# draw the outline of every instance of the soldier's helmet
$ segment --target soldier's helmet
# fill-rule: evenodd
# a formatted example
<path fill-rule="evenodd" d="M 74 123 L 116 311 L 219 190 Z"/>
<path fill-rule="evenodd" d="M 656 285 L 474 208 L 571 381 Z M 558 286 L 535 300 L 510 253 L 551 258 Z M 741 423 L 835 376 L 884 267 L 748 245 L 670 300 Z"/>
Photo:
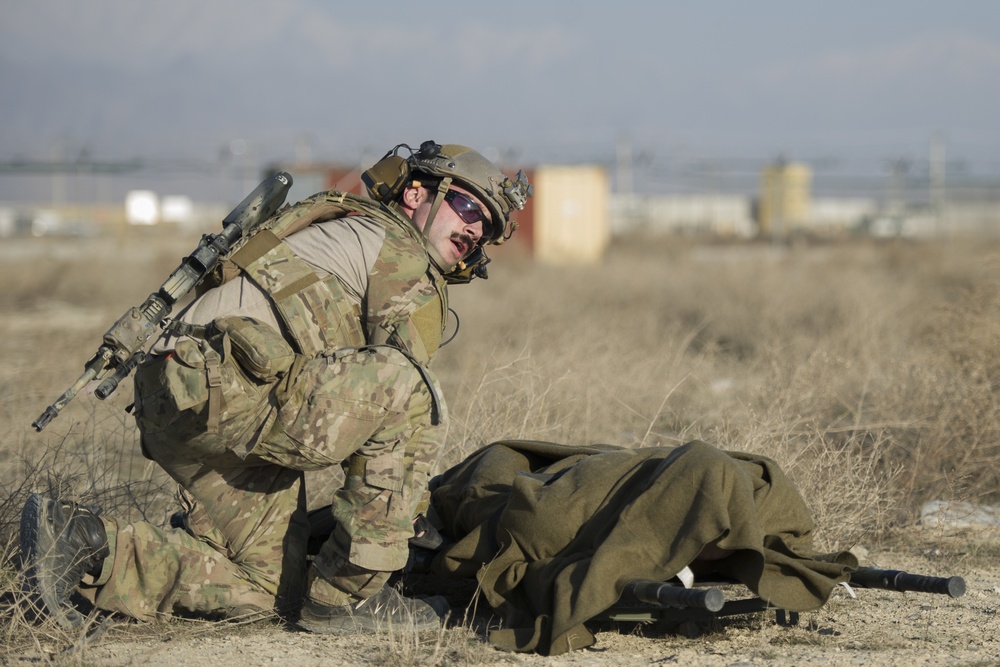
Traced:
<path fill-rule="evenodd" d="M 392 203 L 412 180 L 428 176 L 436 182 L 446 179 L 467 189 L 488 207 L 493 224 L 484 227 L 481 244 L 499 244 L 509 238 L 517 226 L 511 219 L 512 212 L 523 208 L 533 189 L 523 171 L 519 171 L 513 180 L 507 176 L 495 165 L 478 152 L 468 147 L 455 144 L 440 145 L 433 141 L 424 141 L 415 152 L 406 144 L 397 145 L 361 176 L 371 198 L 386 204 Z M 400 150 L 405 148 L 410 154 L 406 157 L 400 156 Z"/>

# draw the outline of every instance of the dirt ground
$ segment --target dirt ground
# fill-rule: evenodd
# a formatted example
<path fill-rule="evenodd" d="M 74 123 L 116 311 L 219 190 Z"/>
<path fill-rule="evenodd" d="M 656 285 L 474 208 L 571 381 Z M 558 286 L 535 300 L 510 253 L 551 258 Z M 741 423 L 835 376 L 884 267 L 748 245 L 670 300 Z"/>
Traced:
<path fill-rule="evenodd" d="M 377 665 L 384 667 L 411 665 L 575 665 L 587 667 L 628 664 L 717 666 L 884 665 L 893 667 L 999 665 L 1000 657 L 1000 528 L 945 529 L 916 527 L 894 543 L 871 549 L 855 548 L 865 565 L 939 576 L 962 575 L 968 587 L 964 596 L 954 599 L 940 595 L 854 589 L 855 599 L 844 589 L 837 590 L 822 610 L 800 614 L 798 626 L 777 626 L 773 611 L 730 617 L 700 626 L 701 635 L 690 639 L 667 624 L 596 624 L 597 644 L 591 648 L 551 657 L 500 652 L 488 644 L 484 631 L 489 622 L 481 614 L 474 623 L 454 623 L 445 631 L 418 636 L 405 631 L 388 631 L 374 636 L 336 637 L 309 635 L 269 620 L 241 623 L 173 622 L 151 625 L 113 624 L 88 645 L 77 641 L 75 650 L 65 641 L 40 642 L 35 649 L 9 661 L 10 665 L 29 665 L 50 660 L 64 664 L 137 665 L 148 667 L 209 664 L 218 667 L 277 664 L 299 666 Z M 726 597 L 739 597 L 734 589 Z"/>
<path fill-rule="evenodd" d="M 553 657 L 504 653 L 490 646 L 486 632 L 499 622 L 482 614 L 465 623 L 460 609 L 448 629 L 419 636 L 398 628 L 368 637 L 333 638 L 299 632 L 272 620 L 217 623 L 174 620 L 157 624 L 112 624 L 91 642 L 16 623 L 0 626 L 0 663 L 24 667 L 37 664 L 174 666 L 179 665 L 249 666 L 266 664 L 399 667 L 411 665 L 572 665 L 593 666 L 633 664 L 714 666 L 885 665 L 894 667 L 1000 665 L 1000 527 L 951 529 L 912 527 L 893 540 L 852 547 L 864 565 L 937 576 L 964 576 L 967 593 L 958 599 L 935 595 L 857 589 L 855 598 L 839 589 L 821 610 L 801 614 L 797 627 L 778 626 L 773 612 L 731 617 L 703 626 L 700 635 L 691 639 L 667 624 L 596 626 L 596 646 Z M 107 465 L 108 480 L 96 479 L 105 486 L 130 490 L 133 480 L 145 480 L 149 465 L 136 454 L 132 427 L 125 428 L 121 410 L 130 399 L 127 391 L 115 395 L 106 407 L 88 414 L 95 401 L 78 400 L 41 436 L 31 431 L 31 420 L 73 380 L 107 324 L 173 268 L 184 245 L 154 255 L 146 243 L 140 246 L 149 256 L 102 243 L 90 249 L 78 243 L 40 245 L 39 239 L 0 245 L 0 257 L 8 266 L 0 301 L 0 413 L 5 446 L 0 447 L 0 471 L 19 471 L 20 459 L 33 451 L 60 451 L 59 466 L 39 472 L 40 477 L 53 478 L 76 462 L 73 443 L 102 442 L 113 457 Z M 688 307 L 700 333 L 701 322 L 716 319 L 720 344 L 702 342 L 695 356 L 702 394 L 696 391 L 661 423 L 639 419 L 637 431 L 688 429 L 682 418 L 685 409 L 699 420 L 710 421 L 709 407 L 735 405 L 740 400 L 764 410 L 754 401 L 759 383 L 752 363 L 744 376 L 727 353 L 736 333 L 748 330 L 746 350 L 752 351 L 764 339 L 791 327 L 787 322 L 839 323 L 844 313 L 890 312 L 884 332 L 896 330 L 897 311 L 876 303 L 869 309 L 849 298 L 831 311 L 795 310 L 758 313 L 754 303 L 797 303 L 794 297 L 770 296 L 766 301 L 740 289 L 740 273 L 705 295 L 704 266 L 693 261 L 671 263 L 670 279 L 679 286 L 664 302 L 669 308 L 669 322 L 678 319 Z M 589 309 L 575 304 L 592 302 L 596 283 L 587 283 L 585 294 L 573 296 L 574 281 L 559 281 L 539 268 L 533 279 L 509 279 L 520 291 L 496 293 L 481 309 L 497 311 L 497 321 L 481 315 L 478 329 L 475 309 L 464 321 L 463 335 L 449 353 L 453 366 L 443 368 L 444 380 L 459 399 L 465 387 L 457 380 L 471 375 L 465 356 L 478 360 L 482 350 L 472 345 L 467 356 L 461 346 L 485 339 L 484 331 L 507 332 L 500 302 L 514 303 L 528 312 L 538 287 L 553 282 L 555 291 L 571 294 L 563 300 L 537 298 L 541 301 L 569 304 L 568 309 L 547 319 L 510 333 L 512 355 L 522 348 L 518 335 L 526 331 L 546 341 L 545 353 L 527 360 L 543 381 L 584 351 L 588 360 L 610 359 L 614 367 L 595 365 L 594 377 L 610 377 L 622 369 L 621 351 L 595 336 L 558 357 L 556 337 L 565 330 L 579 339 L 588 323 L 570 316 L 585 317 Z M 840 386 L 849 363 L 840 364 L 841 356 L 864 368 L 887 353 L 881 344 L 855 351 L 853 343 L 863 339 L 856 331 L 870 327 L 872 316 L 845 323 L 842 338 L 853 344 L 843 348 L 826 338 L 832 366 L 815 365 L 815 374 L 780 376 L 773 386 L 789 385 L 789 395 L 799 392 L 786 410 L 794 417 L 805 407 L 818 414 L 831 411 L 824 397 L 812 394 L 811 387 Z M 534 437 L 540 435 L 562 442 L 574 442 L 573 434 L 543 430 L 551 423 L 541 408 L 549 408 L 549 383 L 535 389 L 530 374 L 513 376 L 530 386 L 503 404 L 519 407 L 518 398 L 532 408 L 513 421 L 490 423 L 503 436 Z M 886 482 L 874 472 L 853 488 L 838 478 L 821 494 L 814 488 L 843 467 L 819 468 L 823 475 L 803 476 L 799 486 L 817 500 L 818 526 L 842 536 L 853 534 L 830 524 L 829 517 L 838 517 L 839 526 L 855 526 L 850 517 L 836 511 L 837 498 L 862 489 L 877 502 L 871 486 Z M 661 319 L 643 320 L 637 316 L 650 310 L 640 298 L 632 310 L 612 310 L 623 302 L 617 292 L 600 303 L 638 332 L 647 330 L 664 339 L 662 357 L 668 361 L 688 344 L 665 335 Z M 631 415 L 660 414 L 663 386 L 673 386 L 675 375 L 689 370 L 667 367 L 668 375 L 625 373 L 628 382 L 651 396 L 649 405 L 621 400 Z M 763 262 L 751 274 L 774 270 L 772 286 L 808 283 L 823 286 L 824 298 L 831 299 L 828 279 L 815 274 L 817 267 L 789 262 L 787 269 Z M 817 332 L 806 328 L 799 338 L 781 338 L 779 347 L 791 357 L 789 369 L 814 369 Z M 984 427 L 970 430 L 961 442 L 994 443 L 995 398 L 983 382 L 982 413 L 959 403 L 954 409 L 982 418 Z M 800 423 L 785 422 L 779 410 L 769 423 L 766 411 L 747 429 L 752 436 L 756 427 L 764 439 L 802 428 Z M 600 278 L 661 275 L 625 254 L 628 272 L 619 263 L 609 266 Z M 748 394 L 725 399 L 716 393 L 714 380 L 745 377 Z M 960 351 L 977 351 L 973 358 L 994 363 L 997 338 L 984 335 Z M 557 423 L 592 422 L 624 430 L 622 413 L 596 419 L 570 412 Z M 842 294 L 865 294 L 889 280 L 879 273 L 864 274 L 864 291 L 847 285 Z M 18 266 L 42 257 L 51 269 L 47 279 Z M 750 304 L 747 317 L 726 326 L 726 316 L 743 300 Z M 912 424 L 894 413 L 874 412 L 873 423 Z M 851 276 L 859 272 L 854 264 L 838 265 L 827 276 Z M 697 304 L 720 303 L 716 311 L 705 313 L 684 301 L 689 292 Z M 934 428 L 922 432 L 924 441 L 949 444 Z M 88 455 L 86 471 L 104 474 L 103 462 Z M 586 384 L 586 366 L 575 365 L 574 385 Z M 986 447 L 969 460 L 991 462 L 997 459 Z M 96 274 L 113 277 L 95 288 L 83 278 Z M 141 260 L 122 277 L 121 256 Z M 583 442 L 602 441 L 604 431 L 580 435 Z M 891 265 L 925 266 L 907 255 L 895 264 Z M 917 403 L 914 409 L 930 413 L 936 402 Z M 87 262 L 103 267 L 111 261 L 115 271 L 96 272 Z M 942 284 L 965 284 L 946 271 Z M 529 417 L 538 419 L 534 430 L 521 432 Z M 801 357 L 791 355 L 797 340 L 803 341 Z M 910 380 L 906 374 L 889 376 L 901 383 Z M 619 350 L 616 354 L 592 354 L 592 350 Z M 809 281 L 800 280 L 798 270 L 808 270 Z M 758 331 L 752 324 L 773 317 Z M 991 309 L 980 320 L 994 323 Z M 862 396 L 878 393 L 865 384 Z M 983 294 L 993 298 L 997 290 L 983 288 Z M 499 274 L 489 283 L 505 285 Z M 677 275 L 686 266 L 691 279 Z M 589 399 L 574 403 L 592 409 Z M 772 392 L 767 401 L 782 406 Z M 806 293 L 802 302 L 818 302 Z M 70 261 L 79 254 L 88 262 Z M 893 296 L 902 289 L 892 282 Z M 16 483 L 22 475 L 7 475 Z M 466 414 L 459 405 L 453 414 Z M 816 250 L 820 258 L 828 249 Z"/>

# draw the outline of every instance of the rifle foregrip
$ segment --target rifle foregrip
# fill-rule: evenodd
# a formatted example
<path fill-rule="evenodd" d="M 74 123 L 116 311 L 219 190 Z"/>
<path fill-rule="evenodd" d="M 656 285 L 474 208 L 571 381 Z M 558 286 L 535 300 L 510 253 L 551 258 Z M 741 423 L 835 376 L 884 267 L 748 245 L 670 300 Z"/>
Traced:
<path fill-rule="evenodd" d="M 913 574 L 897 570 L 883 570 L 871 568 L 860 568 L 851 574 L 851 583 L 862 587 L 895 591 L 900 592 L 917 592 L 948 595 L 953 598 L 961 597 L 966 592 L 966 584 L 964 579 L 958 576 L 946 577 L 937 577 Z"/>

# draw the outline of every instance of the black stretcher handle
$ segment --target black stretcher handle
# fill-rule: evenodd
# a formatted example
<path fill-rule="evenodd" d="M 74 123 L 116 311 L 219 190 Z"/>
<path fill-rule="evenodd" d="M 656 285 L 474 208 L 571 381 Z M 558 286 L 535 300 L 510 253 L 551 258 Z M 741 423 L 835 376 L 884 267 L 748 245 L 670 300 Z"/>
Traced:
<path fill-rule="evenodd" d="M 716 588 L 701 588 L 687 589 L 683 587 L 668 583 L 645 580 L 633 580 L 628 583 L 623 591 L 623 598 L 630 598 L 643 603 L 656 605 L 705 609 L 712 612 L 719 611 L 725 603 L 725 597 L 722 591 Z"/>
<path fill-rule="evenodd" d="M 953 598 L 961 597 L 966 592 L 966 584 L 962 577 L 954 576 L 945 578 L 913 574 L 897 570 L 886 570 L 871 568 L 860 568 L 850 574 L 850 583 L 860 587 L 904 592 L 908 591 L 948 595 Z"/>

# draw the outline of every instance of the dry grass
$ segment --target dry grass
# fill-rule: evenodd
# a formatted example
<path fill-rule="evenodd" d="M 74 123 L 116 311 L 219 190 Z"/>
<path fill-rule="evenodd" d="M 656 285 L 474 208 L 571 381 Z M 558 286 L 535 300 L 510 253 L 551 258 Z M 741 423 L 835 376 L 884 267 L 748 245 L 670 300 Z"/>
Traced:
<path fill-rule="evenodd" d="M 996 248 L 984 243 L 929 244 L 854 242 L 786 248 L 766 245 L 700 245 L 675 241 L 617 243 L 601 266 L 556 268 L 500 258 L 492 264 L 490 281 L 452 290 L 452 304 L 462 317 L 458 339 L 441 351 L 435 365 L 449 401 L 453 427 L 440 466 L 453 464 L 482 444 L 501 438 L 533 438 L 569 443 L 605 442 L 629 446 L 671 444 L 700 438 L 726 449 L 758 452 L 775 458 L 801 488 L 817 520 L 819 545 L 833 549 L 876 540 L 912 519 L 922 502 L 934 498 L 993 501 L 999 496 L 1000 414 L 993 399 L 1000 376 L 1000 265 Z M 197 240 L 158 237 L 76 242 L 45 240 L 6 241 L 0 271 L 0 419 L 0 547 L 4 548 L 5 645 L 13 647 L 39 641 L 20 627 L 10 605 L 14 592 L 16 522 L 25 494 L 31 491 L 68 495 L 103 506 L 110 515 L 162 522 L 173 491 L 167 479 L 138 455 L 134 426 L 122 410 L 130 399 L 127 385 L 105 404 L 83 395 L 41 435 L 31 431 L 30 422 L 74 380 L 110 322 L 153 290 Z M 401 637 L 389 652 L 399 656 L 434 655 L 432 662 L 454 660 L 461 638 L 414 645 Z"/>
<path fill-rule="evenodd" d="M 461 344 L 443 352 L 438 369 L 449 389 L 454 421 L 449 464 L 485 442 L 502 437 L 534 437 L 572 443 L 601 441 L 631 446 L 678 443 L 699 437 L 727 449 L 760 452 L 778 460 L 807 496 L 827 546 L 849 546 L 865 533 L 868 540 L 911 518 L 922 502 L 931 498 L 996 499 L 1000 484 L 992 462 L 1000 451 L 1000 416 L 992 396 L 1000 373 L 994 351 L 1000 335 L 1000 271 L 995 248 L 976 244 L 928 245 L 860 242 L 783 249 L 765 245 L 685 246 L 673 242 L 616 246 L 603 266 L 565 268 L 497 265 L 489 282 L 452 295 L 462 317 Z"/>

